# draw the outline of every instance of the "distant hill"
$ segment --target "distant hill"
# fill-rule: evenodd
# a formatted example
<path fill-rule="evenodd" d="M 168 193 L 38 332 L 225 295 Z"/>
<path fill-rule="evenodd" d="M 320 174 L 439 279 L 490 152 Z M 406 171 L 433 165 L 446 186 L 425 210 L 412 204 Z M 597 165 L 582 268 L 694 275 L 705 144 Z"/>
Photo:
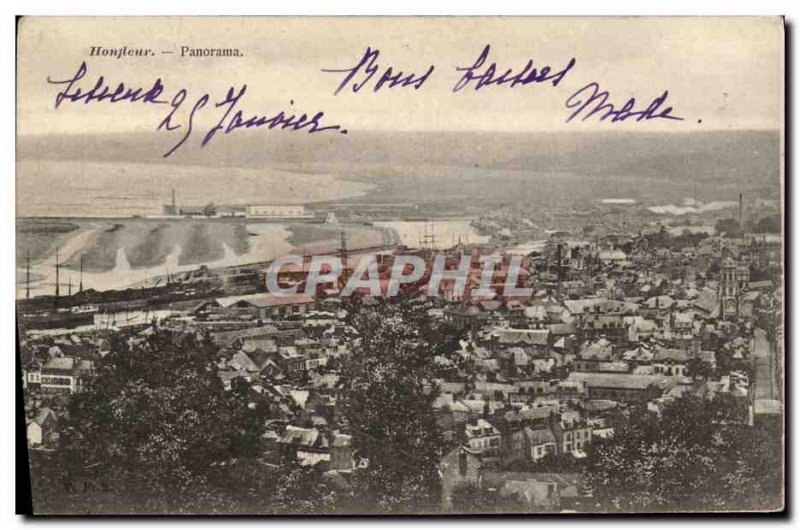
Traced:
<path fill-rule="evenodd" d="M 775 131 L 754 131 L 664 134 L 617 132 L 567 133 L 385 132 L 353 131 L 348 135 L 311 135 L 278 131 L 251 130 L 215 138 L 212 144 L 201 150 L 197 145 L 199 135 L 170 158 L 161 158 L 175 138 L 161 133 L 20 137 L 18 154 L 25 158 L 166 163 L 250 167 L 268 164 L 360 163 L 431 164 L 502 169 L 533 169 L 586 172 L 596 174 L 663 174 L 666 170 L 678 176 L 689 173 L 700 177 L 724 174 L 731 178 L 762 176 L 769 180 L 777 172 L 779 157 L 779 133 Z"/>
<path fill-rule="evenodd" d="M 19 157 L 28 159 L 177 165 L 196 168 L 198 175 L 211 168 L 270 168 L 291 172 L 284 182 L 291 187 L 292 175 L 302 178 L 304 173 L 337 175 L 340 179 L 378 184 L 366 197 L 374 201 L 448 201 L 465 206 L 500 205 L 522 200 L 546 207 L 558 203 L 614 197 L 675 201 L 695 193 L 702 200 L 735 200 L 739 192 L 771 199 L 779 197 L 780 136 L 778 131 L 752 131 L 663 134 L 619 132 L 565 133 L 387 132 L 353 131 L 349 134 L 311 135 L 281 131 L 248 130 L 218 137 L 205 149 L 199 149 L 200 133 L 170 158 L 161 157 L 178 138 L 161 133 L 20 137 L 18 144 Z M 236 177 L 223 173 L 230 179 L 231 193 L 246 200 L 254 183 L 239 184 Z M 164 178 L 152 191 L 166 198 L 170 184 Z M 180 195 L 187 194 L 183 181 L 177 183 Z M 265 177 L 264 187 L 276 186 Z M 221 200 L 210 196 L 200 202 Z"/>

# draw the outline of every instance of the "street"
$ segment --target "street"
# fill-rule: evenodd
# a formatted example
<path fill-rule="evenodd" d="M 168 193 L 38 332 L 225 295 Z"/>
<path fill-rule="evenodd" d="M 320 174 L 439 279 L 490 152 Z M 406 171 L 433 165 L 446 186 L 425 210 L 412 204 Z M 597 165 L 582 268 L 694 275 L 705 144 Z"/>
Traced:
<path fill-rule="evenodd" d="M 753 379 L 751 382 L 754 399 L 771 399 L 780 400 L 780 388 L 777 381 L 775 352 L 768 341 L 766 332 L 762 329 L 756 328 L 754 333 L 752 359 L 753 365 Z"/>

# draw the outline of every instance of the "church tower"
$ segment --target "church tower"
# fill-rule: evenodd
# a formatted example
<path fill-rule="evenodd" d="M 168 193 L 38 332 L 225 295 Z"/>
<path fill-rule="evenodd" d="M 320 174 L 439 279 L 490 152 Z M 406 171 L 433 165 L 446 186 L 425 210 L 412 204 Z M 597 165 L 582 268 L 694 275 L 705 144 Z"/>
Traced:
<path fill-rule="evenodd" d="M 726 319 L 739 316 L 739 310 L 740 285 L 737 273 L 738 269 L 737 264 L 730 258 L 724 258 L 720 272 L 719 289 L 720 319 Z"/>

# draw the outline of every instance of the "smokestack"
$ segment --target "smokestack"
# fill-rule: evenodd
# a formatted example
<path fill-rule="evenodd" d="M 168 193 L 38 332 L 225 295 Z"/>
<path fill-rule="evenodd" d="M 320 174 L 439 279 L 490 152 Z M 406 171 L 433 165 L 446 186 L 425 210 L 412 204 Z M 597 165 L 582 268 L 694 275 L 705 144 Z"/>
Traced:
<path fill-rule="evenodd" d="M 741 192 L 739 195 L 739 209 L 738 216 L 739 224 L 741 227 L 742 223 L 743 203 L 743 196 Z"/>
<path fill-rule="evenodd" d="M 56 249 L 56 253 L 55 274 L 56 272 L 55 281 L 55 289 L 56 305 L 58 302 L 57 300 L 60 295 L 59 290 L 59 281 L 60 283 L 59 274 L 59 248 L 57 245 Z"/>

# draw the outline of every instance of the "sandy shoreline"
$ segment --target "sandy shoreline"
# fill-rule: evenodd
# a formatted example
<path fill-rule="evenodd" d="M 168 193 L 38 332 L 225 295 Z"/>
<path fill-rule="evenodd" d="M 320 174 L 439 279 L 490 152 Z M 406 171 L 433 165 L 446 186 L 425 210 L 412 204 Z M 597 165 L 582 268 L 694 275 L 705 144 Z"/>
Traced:
<path fill-rule="evenodd" d="M 56 246 L 58 251 L 60 293 L 76 292 L 81 279 L 84 289 L 106 290 L 122 288 L 147 281 L 152 278 L 194 270 L 202 265 L 213 269 L 267 261 L 292 252 L 315 253 L 331 252 L 340 249 L 342 230 L 349 249 L 370 248 L 387 244 L 386 229 L 364 225 L 328 225 L 303 223 L 249 222 L 240 219 L 226 220 L 181 220 L 170 222 L 130 219 L 125 221 L 69 221 L 76 226 L 70 230 L 54 225 L 58 229 L 48 232 L 48 223 L 63 223 L 63 219 L 56 221 L 27 220 L 33 225 L 25 226 L 26 220 L 19 220 L 18 229 L 16 278 L 18 298 L 25 295 L 27 274 L 26 257 L 30 253 L 30 287 L 32 296 L 54 293 L 56 280 Z M 83 261 L 83 274 L 79 272 Z"/>

